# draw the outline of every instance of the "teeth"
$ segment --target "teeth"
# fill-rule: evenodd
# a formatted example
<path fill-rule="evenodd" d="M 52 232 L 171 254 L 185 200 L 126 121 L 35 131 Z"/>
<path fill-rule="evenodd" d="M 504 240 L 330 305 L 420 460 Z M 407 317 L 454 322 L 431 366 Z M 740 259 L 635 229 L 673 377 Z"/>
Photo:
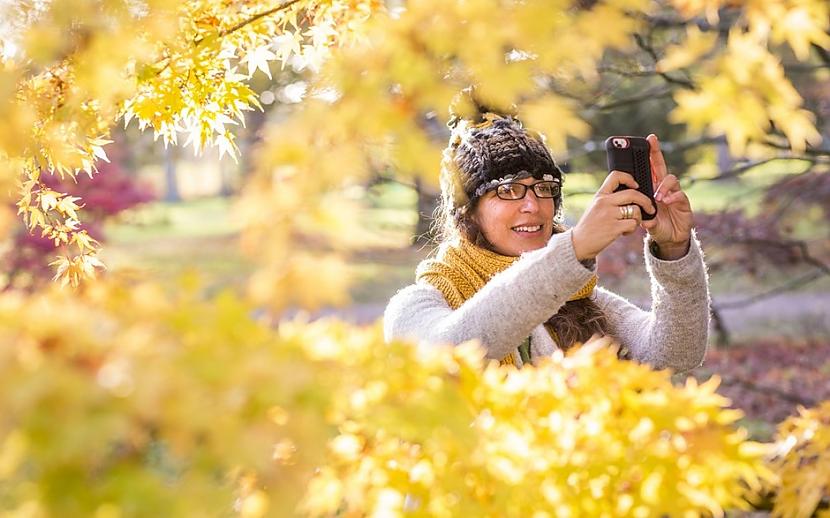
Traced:
<path fill-rule="evenodd" d="M 536 225 L 538 226 L 522 226 L 514 227 L 514 230 L 521 232 L 533 232 L 537 231 L 541 229 L 541 225 Z"/>

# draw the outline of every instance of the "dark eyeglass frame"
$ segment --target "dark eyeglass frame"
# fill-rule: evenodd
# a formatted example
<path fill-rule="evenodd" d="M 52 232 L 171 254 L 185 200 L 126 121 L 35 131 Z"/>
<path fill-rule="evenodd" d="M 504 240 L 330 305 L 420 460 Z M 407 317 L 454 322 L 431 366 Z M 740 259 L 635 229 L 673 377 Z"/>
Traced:
<path fill-rule="evenodd" d="M 532 189 L 537 198 L 542 199 L 552 199 L 558 197 L 561 193 L 561 186 L 560 182 L 553 180 L 544 180 L 528 185 L 518 182 L 505 182 L 497 185 L 494 190 L 498 198 L 507 201 L 515 201 L 523 199 L 527 194 L 528 189 Z M 521 195 L 517 198 L 502 196 L 501 189 L 504 186 L 519 186 L 522 190 Z M 536 187 L 542 184 L 551 184 L 551 195 L 541 195 Z"/>

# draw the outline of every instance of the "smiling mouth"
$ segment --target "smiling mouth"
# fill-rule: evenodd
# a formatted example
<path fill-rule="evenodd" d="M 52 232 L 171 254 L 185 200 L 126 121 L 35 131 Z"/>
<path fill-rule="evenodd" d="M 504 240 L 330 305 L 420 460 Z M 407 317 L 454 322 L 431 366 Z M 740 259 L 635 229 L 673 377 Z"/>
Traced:
<path fill-rule="evenodd" d="M 542 229 L 542 225 L 527 225 L 525 226 L 520 226 L 512 227 L 512 231 L 513 230 L 520 233 L 534 233 L 538 232 Z"/>

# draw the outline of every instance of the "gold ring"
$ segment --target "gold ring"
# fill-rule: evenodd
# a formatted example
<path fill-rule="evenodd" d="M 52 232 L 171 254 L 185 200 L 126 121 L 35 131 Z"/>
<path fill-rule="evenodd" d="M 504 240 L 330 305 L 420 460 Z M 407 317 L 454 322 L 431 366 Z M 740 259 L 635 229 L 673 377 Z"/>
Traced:
<path fill-rule="evenodd" d="M 621 219 L 629 219 L 633 218 L 633 206 L 631 205 L 625 205 L 623 206 L 619 206 L 620 211 L 621 215 Z"/>

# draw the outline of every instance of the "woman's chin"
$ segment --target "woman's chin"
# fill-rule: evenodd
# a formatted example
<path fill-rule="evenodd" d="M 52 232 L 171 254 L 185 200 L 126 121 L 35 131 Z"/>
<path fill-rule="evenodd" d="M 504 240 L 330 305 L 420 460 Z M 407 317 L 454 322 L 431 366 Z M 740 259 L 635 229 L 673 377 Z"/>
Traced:
<path fill-rule="evenodd" d="M 509 244 L 505 243 L 506 246 L 500 248 L 510 251 L 509 255 L 517 256 L 522 254 L 528 252 L 542 248 L 546 245 L 550 237 L 541 231 L 530 235 L 520 236 L 513 236 L 510 240 Z"/>

